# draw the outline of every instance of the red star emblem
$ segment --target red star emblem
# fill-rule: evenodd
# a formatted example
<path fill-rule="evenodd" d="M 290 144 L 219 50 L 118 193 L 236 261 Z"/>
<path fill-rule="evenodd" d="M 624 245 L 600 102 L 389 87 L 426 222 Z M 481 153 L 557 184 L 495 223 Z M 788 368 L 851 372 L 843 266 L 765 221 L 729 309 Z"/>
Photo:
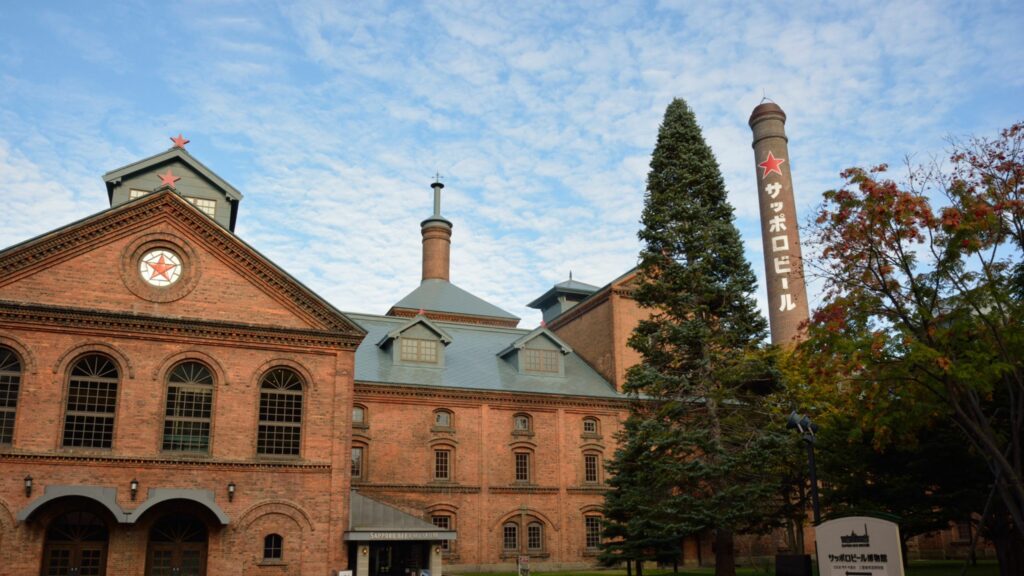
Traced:
<path fill-rule="evenodd" d="M 780 167 L 786 160 L 783 158 L 775 158 L 772 152 L 769 150 L 766 160 L 763 162 L 757 165 L 765 170 L 762 175 L 762 179 L 773 172 L 783 176 Z"/>
<path fill-rule="evenodd" d="M 176 189 L 175 182 L 182 178 L 174 176 L 170 168 L 169 167 L 165 174 L 159 174 L 158 176 L 161 180 L 161 185 L 166 185 Z"/>
<path fill-rule="evenodd" d="M 148 264 L 152 271 L 150 278 L 150 280 L 156 279 L 158 275 L 161 276 L 168 281 L 172 281 L 168 273 L 168 272 L 174 269 L 178 265 L 165 261 L 164 256 L 161 254 L 156 262 L 149 262 Z"/>
<path fill-rule="evenodd" d="M 183 137 L 181 133 L 176 137 L 171 137 L 170 139 L 173 143 L 175 147 L 184 149 L 186 144 L 187 144 L 191 141 Z"/>

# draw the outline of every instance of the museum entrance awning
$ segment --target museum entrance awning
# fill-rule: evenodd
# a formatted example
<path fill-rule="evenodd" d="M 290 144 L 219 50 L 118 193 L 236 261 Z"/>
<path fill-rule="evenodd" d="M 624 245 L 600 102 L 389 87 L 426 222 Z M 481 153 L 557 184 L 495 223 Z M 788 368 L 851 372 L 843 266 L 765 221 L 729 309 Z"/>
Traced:
<path fill-rule="evenodd" d="M 448 530 L 442 530 L 428 522 L 391 506 L 364 496 L 353 490 L 350 499 L 349 528 L 343 538 L 348 541 L 425 541 L 455 540 L 457 532 Z"/>

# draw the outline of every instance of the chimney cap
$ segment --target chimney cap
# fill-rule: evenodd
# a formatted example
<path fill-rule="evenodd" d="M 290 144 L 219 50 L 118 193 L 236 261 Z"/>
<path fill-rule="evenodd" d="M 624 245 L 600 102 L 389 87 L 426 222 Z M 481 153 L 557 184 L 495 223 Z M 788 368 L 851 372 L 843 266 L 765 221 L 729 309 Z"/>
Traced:
<path fill-rule="evenodd" d="M 786 119 L 786 115 L 782 108 L 778 104 L 768 101 L 770 102 L 763 102 L 754 108 L 749 119 L 748 123 L 752 128 L 755 123 L 768 116 L 779 116 L 784 123 Z"/>

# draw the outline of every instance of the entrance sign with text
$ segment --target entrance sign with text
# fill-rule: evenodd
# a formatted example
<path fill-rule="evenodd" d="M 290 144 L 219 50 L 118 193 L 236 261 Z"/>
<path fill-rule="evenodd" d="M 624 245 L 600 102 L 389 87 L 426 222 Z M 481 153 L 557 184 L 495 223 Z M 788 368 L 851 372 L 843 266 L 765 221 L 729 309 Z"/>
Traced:
<path fill-rule="evenodd" d="M 904 576 L 904 569 L 902 560 L 898 525 L 890 521 L 871 517 L 858 516 L 841 518 L 821 523 L 816 528 L 817 551 L 820 576 Z"/>

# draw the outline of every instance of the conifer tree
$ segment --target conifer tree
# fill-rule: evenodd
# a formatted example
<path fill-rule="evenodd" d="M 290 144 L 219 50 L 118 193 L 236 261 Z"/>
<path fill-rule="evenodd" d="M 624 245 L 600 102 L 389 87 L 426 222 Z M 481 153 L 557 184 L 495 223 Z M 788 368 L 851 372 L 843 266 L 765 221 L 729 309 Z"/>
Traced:
<path fill-rule="evenodd" d="M 626 427 L 626 436 L 639 430 L 647 432 L 645 460 L 673 484 L 658 514 L 649 516 L 661 535 L 682 535 L 714 530 L 717 545 L 716 576 L 734 576 L 733 533 L 766 529 L 776 514 L 775 480 L 766 472 L 782 444 L 780 436 L 770 432 L 765 410 L 760 409 L 764 392 L 773 385 L 774 375 L 762 343 L 767 326 L 755 303 L 756 278 L 744 257 L 743 247 L 717 161 L 705 141 L 691 109 L 679 98 L 668 105 L 652 157 L 639 236 L 643 243 L 634 298 L 653 315 L 639 324 L 629 343 L 642 354 L 642 362 L 629 371 L 625 387 L 644 408 L 631 417 L 646 421 Z M 617 453 L 611 469 L 641 475 L 623 461 L 631 451 Z M 607 501 L 628 501 L 627 496 L 612 493 Z M 624 489 L 644 482 L 621 480 Z M 632 535 L 627 528 L 620 537 L 628 540 Z M 627 447 L 636 439 L 624 438 Z"/>

